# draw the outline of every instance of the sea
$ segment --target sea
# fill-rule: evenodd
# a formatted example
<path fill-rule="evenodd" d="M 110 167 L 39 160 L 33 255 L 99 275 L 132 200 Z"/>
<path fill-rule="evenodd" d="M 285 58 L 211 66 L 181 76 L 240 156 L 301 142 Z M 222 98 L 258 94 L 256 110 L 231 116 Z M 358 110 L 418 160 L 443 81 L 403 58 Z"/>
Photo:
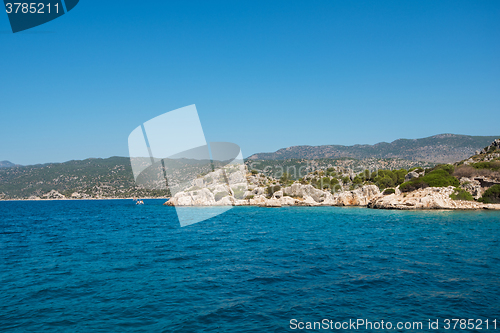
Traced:
<path fill-rule="evenodd" d="M 93 200 L 85 201 L 0 202 L 0 332 L 339 332 L 357 331 L 374 332 L 473 332 L 500 331 L 500 211 L 401 211 L 346 207 L 286 207 L 280 208 L 236 207 L 223 214 L 202 222 L 181 228 L 174 208 L 162 205 L 165 200 L 147 200 L 139 207 L 131 200 Z"/>

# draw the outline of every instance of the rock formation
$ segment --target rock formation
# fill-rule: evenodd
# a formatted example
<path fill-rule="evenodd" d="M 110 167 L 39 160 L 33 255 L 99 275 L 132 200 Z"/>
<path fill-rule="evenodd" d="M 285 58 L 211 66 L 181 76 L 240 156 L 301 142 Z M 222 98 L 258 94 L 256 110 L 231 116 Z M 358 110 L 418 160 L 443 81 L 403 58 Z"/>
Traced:
<path fill-rule="evenodd" d="M 263 175 L 249 174 L 243 165 L 237 169 L 225 170 L 219 170 L 212 172 L 193 181 L 184 190 L 177 193 L 165 204 L 173 206 L 251 206 L 272 207 L 295 206 L 366 206 L 370 208 L 399 209 L 500 209 L 500 205 L 486 204 L 474 201 L 456 200 L 451 199 L 450 195 L 458 193 L 462 190 L 461 198 L 467 198 L 462 191 L 467 191 L 477 200 L 483 195 L 484 191 L 499 182 L 484 176 L 462 177 L 460 181 L 460 189 L 453 186 L 445 187 L 430 187 L 420 186 L 418 190 L 402 193 L 398 187 L 386 189 L 382 194 L 377 185 L 359 184 L 364 182 L 357 174 L 339 173 L 337 183 L 332 182 L 332 177 L 324 173 L 308 174 L 300 182 L 296 181 L 291 185 L 286 180 L 281 182 L 276 179 L 268 179 Z M 494 155 L 494 159 L 500 147 L 500 139 L 498 139 L 473 157 Z M 418 169 L 402 175 L 405 182 L 418 178 L 426 176 L 425 171 Z M 322 190 L 324 184 L 333 187 L 336 191 L 328 189 Z M 321 183 L 317 182 L 317 177 L 321 177 Z M 289 185 L 282 188 L 280 183 Z"/>
<path fill-rule="evenodd" d="M 217 200 L 211 191 L 207 189 L 183 192 L 178 193 L 164 204 L 172 206 L 214 206 L 223 205 L 272 207 L 293 206 L 367 206 L 369 201 L 380 194 L 378 187 L 374 185 L 366 185 L 360 188 L 350 191 L 344 191 L 332 194 L 331 192 L 317 189 L 310 185 L 305 185 L 298 183 L 294 184 L 281 190 L 276 192 L 268 199 L 264 194 L 266 189 L 258 187 L 247 193 L 255 193 L 244 199 L 237 199 L 230 195 L 225 196 Z"/>
<path fill-rule="evenodd" d="M 500 205 L 484 204 L 473 201 L 452 200 L 450 196 L 455 190 L 454 186 L 439 188 L 431 187 L 414 191 L 409 193 L 393 194 L 385 196 L 378 196 L 371 201 L 368 206 L 369 208 L 386 209 L 398 209 L 402 210 L 421 209 L 449 209 L 458 210 L 495 209 L 500 209 Z"/>
<path fill-rule="evenodd" d="M 53 190 L 51 190 L 51 191 L 43 195 L 42 197 L 46 199 L 53 199 L 51 200 L 58 199 L 65 199 L 66 197 L 57 191 Z"/>

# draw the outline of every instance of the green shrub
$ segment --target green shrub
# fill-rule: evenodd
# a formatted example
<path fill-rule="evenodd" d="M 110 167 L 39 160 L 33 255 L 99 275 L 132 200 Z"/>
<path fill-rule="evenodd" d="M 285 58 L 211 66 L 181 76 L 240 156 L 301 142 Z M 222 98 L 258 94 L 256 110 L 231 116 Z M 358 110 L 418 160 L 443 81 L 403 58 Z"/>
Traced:
<path fill-rule="evenodd" d="M 290 174 L 286 172 L 285 171 L 280 179 L 280 181 L 281 183 L 286 185 L 292 178 Z"/>
<path fill-rule="evenodd" d="M 347 175 L 346 177 L 342 177 L 341 179 L 343 184 L 346 184 L 350 182 L 350 179 Z"/>
<path fill-rule="evenodd" d="M 270 185 L 272 186 L 268 186 L 265 191 L 267 195 L 272 195 L 274 192 L 274 186 Z"/>
<path fill-rule="evenodd" d="M 363 183 L 363 178 L 362 178 L 358 175 L 357 174 L 353 180 L 353 184 L 358 184 L 358 185 Z"/>
<path fill-rule="evenodd" d="M 319 185 L 318 183 L 319 188 L 324 189 L 330 188 L 330 178 L 328 177 L 324 177 L 318 181 Z"/>
<path fill-rule="evenodd" d="M 339 184 L 335 184 L 337 185 L 333 185 L 331 189 L 331 193 L 334 194 L 338 192 L 341 192 L 342 190 L 342 186 Z"/>
<path fill-rule="evenodd" d="M 378 170 L 377 172 L 373 172 L 368 180 L 378 185 L 382 189 L 388 187 L 392 187 L 400 185 L 404 182 L 404 178 L 408 172 L 408 171 L 404 169 L 398 170 Z"/>
<path fill-rule="evenodd" d="M 452 165 L 451 168 L 439 168 L 429 172 L 425 176 L 413 179 L 409 181 L 404 183 L 400 187 L 401 192 L 407 192 L 412 191 L 423 188 L 430 187 L 436 187 L 459 186 L 459 181 L 454 177 L 450 175 L 450 169 L 452 173 L 454 169 Z"/>
<path fill-rule="evenodd" d="M 447 164 L 440 164 L 431 169 L 427 169 L 426 171 L 426 175 L 434 171 L 441 170 L 442 170 L 446 171 L 449 175 L 453 174 L 453 173 L 455 169 L 453 165 Z"/>
<path fill-rule="evenodd" d="M 377 181 L 377 185 L 380 189 L 384 189 L 389 187 L 393 187 L 395 186 L 395 182 L 392 177 L 389 176 L 389 174 L 385 174 L 385 176 Z"/>
<path fill-rule="evenodd" d="M 243 199 L 244 197 L 244 195 L 246 191 L 244 190 L 236 189 L 238 190 L 233 190 L 233 194 L 235 199 Z"/>
<path fill-rule="evenodd" d="M 384 190 L 383 194 L 386 195 L 393 194 L 395 193 L 395 189 L 393 188 L 388 188 Z"/>
<path fill-rule="evenodd" d="M 245 199 L 249 200 L 254 198 L 254 195 L 248 195 L 248 197 L 247 195 Z"/>
<path fill-rule="evenodd" d="M 458 200 L 473 201 L 474 199 L 472 195 L 467 191 L 463 189 L 457 188 L 454 193 L 450 195 L 450 198 L 454 200 Z"/>
<path fill-rule="evenodd" d="M 220 200 L 224 197 L 230 195 L 226 192 L 219 192 L 217 193 L 216 193 L 215 197 L 215 201 L 219 201 Z"/>
<path fill-rule="evenodd" d="M 333 186 L 339 184 L 339 182 L 337 178 L 333 178 L 330 180 L 330 184 Z"/>
<path fill-rule="evenodd" d="M 472 166 L 476 169 L 487 169 L 495 171 L 499 171 L 500 169 L 500 162 L 496 161 L 492 162 L 480 162 L 472 164 Z"/>
<path fill-rule="evenodd" d="M 485 203 L 500 203 L 500 185 L 497 184 L 489 188 L 478 201 Z"/>
<path fill-rule="evenodd" d="M 281 186 L 277 185 L 273 185 L 275 186 L 268 186 L 266 189 L 266 193 L 269 195 L 273 195 L 273 194 L 281 189 Z"/>
<path fill-rule="evenodd" d="M 258 173 L 258 171 L 256 170 L 251 170 L 251 174 L 253 175 L 257 175 Z"/>
<path fill-rule="evenodd" d="M 401 169 L 399 170 L 395 170 L 394 173 L 396 176 L 396 185 L 402 185 L 400 184 L 404 183 L 406 174 L 408 173 L 405 169 Z"/>

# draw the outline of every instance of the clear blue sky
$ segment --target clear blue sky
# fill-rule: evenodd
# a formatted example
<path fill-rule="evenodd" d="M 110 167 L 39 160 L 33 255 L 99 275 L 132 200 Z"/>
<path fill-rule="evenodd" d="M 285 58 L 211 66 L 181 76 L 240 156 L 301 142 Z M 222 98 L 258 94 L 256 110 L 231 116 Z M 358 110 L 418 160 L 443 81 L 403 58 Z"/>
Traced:
<path fill-rule="evenodd" d="M 419 138 L 441 133 L 480 135 L 498 135 L 500 107 L 500 1 L 198 1 L 102 1 L 82 0 L 75 9 L 58 19 L 25 32 L 12 35 L 6 14 L 0 14 L 1 75 L 0 88 L 0 159 L 22 164 L 57 162 L 91 157 L 128 156 L 127 137 L 136 126 L 162 113 L 191 104 L 196 104 L 208 141 L 229 141 L 241 145 L 244 156 L 295 145 L 307 145 L 373 143 L 401 138 Z"/>

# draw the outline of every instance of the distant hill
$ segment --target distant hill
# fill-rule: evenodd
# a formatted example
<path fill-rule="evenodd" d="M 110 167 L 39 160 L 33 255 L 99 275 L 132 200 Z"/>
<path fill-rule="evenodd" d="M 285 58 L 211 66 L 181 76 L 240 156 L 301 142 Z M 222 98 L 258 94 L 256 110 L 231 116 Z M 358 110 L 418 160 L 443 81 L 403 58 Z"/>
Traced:
<path fill-rule="evenodd" d="M 451 163 L 465 159 L 472 155 L 477 151 L 482 149 L 500 136 L 473 136 L 449 134 L 442 134 L 420 139 L 399 139 L 390 143 L 383 142 L 372 145 L 358 145 L 350 146 L 334 145 L 312 146 L 295 146 L 281 149 L 273 153 L 260 153 L 252 155 L 248 159 L 253 160 L 316 159 L 322 159 L 327 158 L 336 159 L 346 157 L 361 159 L 375 158 L 379 159 L 394 158 L 417 161 L 423 161 L 435 163 Z"/>
<path fill-rule="evenodd" d="M 7 161 L 0 161 L 0 168 L 8 168 L 16 166 L 14 163 Z"/>
<path fill-rule="evenodd" d="M 17 199 L 33 197 L 41 197 L 54 190 L 70 198 L 73 193 L 79 193 L 83 198 L 138 197 L 164 197 L 168 195 L 167 191 L 147 190 L 137 186 L 134 181 L 129 157 L 112 157 L 105 159 L 88 159 L 80 161 L 71 161 L 63 163 L 55 163 L 26 166 L 19 166 L 0 169 L 0 199 Z"/>

